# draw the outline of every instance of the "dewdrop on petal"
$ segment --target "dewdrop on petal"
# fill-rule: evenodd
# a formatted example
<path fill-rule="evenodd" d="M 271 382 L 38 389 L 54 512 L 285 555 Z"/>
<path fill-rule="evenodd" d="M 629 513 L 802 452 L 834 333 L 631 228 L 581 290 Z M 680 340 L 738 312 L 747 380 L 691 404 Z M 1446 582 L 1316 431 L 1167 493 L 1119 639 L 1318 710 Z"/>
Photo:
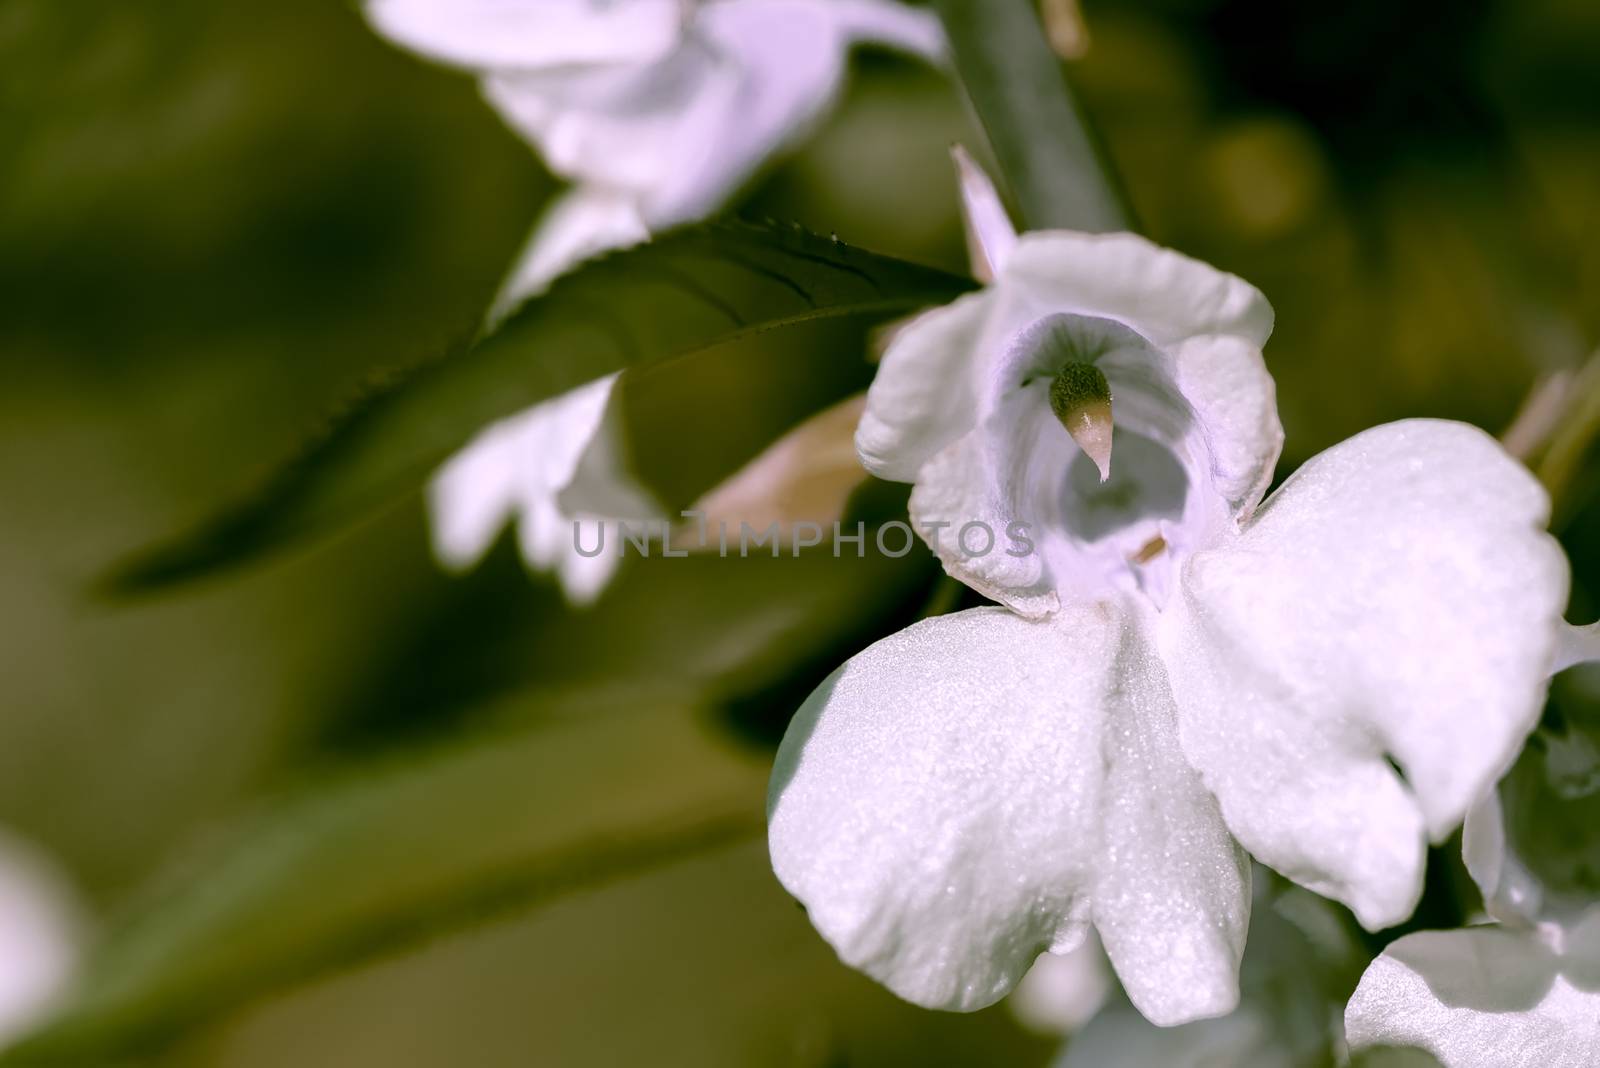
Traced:
<path fill-rule="evenodd" d="M 1075 362 L 1064 365 L 1052 381 L 1049 394 L 1051 409 L 1076 444 L 1096 464 L 1102 484 L 1109 479 L 1113 437 L 1112 398 L 1106 376 L 1093 364 Z"/>

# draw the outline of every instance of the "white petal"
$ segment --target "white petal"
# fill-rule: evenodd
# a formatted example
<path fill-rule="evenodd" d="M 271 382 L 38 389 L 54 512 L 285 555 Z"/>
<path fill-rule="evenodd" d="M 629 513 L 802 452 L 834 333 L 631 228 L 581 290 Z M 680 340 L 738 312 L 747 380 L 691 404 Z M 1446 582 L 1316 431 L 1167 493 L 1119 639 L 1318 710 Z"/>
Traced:
<path fill-rule="evenodd" d="M 869 39 L 921 51 L 937 41 L 933 16 L 890 4 L 822 2 L 818 0 L 744 0 L 698 6 L 680 46 L 654 63 L 562 72 L 497 72 L 485 82 L 485 92 L 511 125 L 537 146 L 552 169 L 568 177 L 634 192 L 649 226 L 657 228 L 703 217 L 721 207 L 765 162 L 806 135 L 840 90 L 850 41 Z"/>
<path fill-rule="evenodd" d="M 1367 431 L 1309 461 L 1269 500 L 1232 544 L 1193 556 L 1182 571 L 1182 593 L 1163 616 L 1163 646 L 1182 713 L 1182 747 L 1222 803 L 1228 825 L 1254 856 L 1308 887 L 1346 902 L 1370 929 L 1395 924 L 1409 915 L 1419 892 L 1425 834 L 1442 839 L 1508 766 L 1539 715 L 1567 587 L 1566 559 L 1543 528 L 1549 504 L 1537 483 L 1486 434 L 1461 424 L 1412 420 Z M 1395 758 L 1405 781 L 1386 762 Z"/>
<path fill-rule="evenodd" d="M 796 714 L 778 754 L 769 795 L 769 839 L 775 872 L 846 962 L 868 972 L 906 999 L 932 1007 L 976 1010 L 1006 993 L 1042 950 L 1075 946 L 1089 917 L 1087 892 L 1095 860 L 1100 802 L 1099 733 L 1106 670 L 1117 644 L 1111 627 L 1091 627 L 1070 644 L 1063 629 L 1027 623 L 1001 609 L 979 609 L 923 621 L 868 648 L 828 679 Z"/>
<path fill-rule="evenodd" d="M 522 456 L 515 421 L 503 421 L 483 430 L 435 473 L 428 486 L 428 502 L 434 552 L 441 565 L 454 572 L 469 569 L 483 557 L 504 525 L 516 514 L 520 487 L 517 471 Z"/>
<path fill-rule="evenodd" d="M 999 275 L 1017 242 L 1018 236 L 995 187 L 988 175 L 963 147 L 957 143 L 951 150 L 957 170 L 970 259 L 975 278 L 989 284 Z"/>
<path fill-rule="evenodd" d="M 0 833 L 0 1046 L 37 1024 L 59 998 L 75 969 L 82 947 L 84 927 L 80 903 L 68 883 L 38 852 L 10 834 Z"/>
<path fill-rule="evenodd" d="M 750 89 L 751 76 L 746 73 L 737 54 L 723 54 L 698 31 L 657 62 L 548 73 L 497 72 L 484 79 L 484 94 L 510 125 L 534 145 L 552 171 L 577 183 L 604 186 L 629 195 L 638 205 L 646 224 L 657 229 L 699 218 L 719 206 L 749 175 L 749 161 L 731 157 L 733 146 L 721 141 L 722 129 L 735 123 L 741 96 Z"/>
<path fill-rule="evenodd" d="M 516 523 L 516 542 L 525 565 L 532 573 L 543 574 L 558 571 L 572 541 L 572 522 L 556 506 L 554 496 L 547 487 L 528 485 L 522 491 Z"/>
<path fill-rule="evenodd" d="M 1167 1023 L 1228 1011 L 1236 999 L 1237 962 L 1249 907 L 1242 858 L 1177 750 L 1164 683 L 1131 617 L 1103 606 L 1064 614 L 1062 625 L 1029 623 L 1001 609 L 980 609 L 923 621 L 860 653 L 818 689 L 797 715 L 778 754 L 769 800 L 769 836 L 775 871 L 844 959 L 919 1005 L 955 1009 L 978 1009 L 1005 994 L 1042 950 L 1074 947 L 1092 914 L 1120 977 L 1144 1011 Z"/>
<path fill-rule="evenodd" d="M 1275 388 L 1260 351 L 1273 327 L 1273 311 L 1263 295 L 1242 279 L 1128 233 L 1094 235 L 1053 231 L 1024 234 L 1008 260 L 1002 281 L 1019 307 L 1040 313 L 1061 311 L 1116 320 L 1128 326 L 1168 356 L 1172 378 L 1203 428 L 1218 490 L 1234 511 L 1247 515 L 1269 483 L 1284 439 L 1275 403 Z M 1119 399 L 1128 392 L 1127 383 L 1113 382 L 1113 392 Z"/>
<path fill-rule="evenodd" d="M 529 297 L 544 291 L 550 283 L 574 266 L 603 252 L 628 247 L 650 237 L 631 194 L 596 187 L 576 186 L 555 197 L 543 211 L 494 302 L 489 318 L 492 325 Z"/>
<path fill-rule="evenodd" d="M 600 406 L 598 423 L 590 423 L 594 408 L 584 408 L 575 401 L 575 409 L 559 433 L 588 439 L 568 477 L 558 485 L 554 502 L 562 515 L 603 520 L 625 520 L 638 526 L 663 517 L 663 509 L 646 488 L 639 483 L 628 466 L 622 414 L 614 394 L 616 374 L 586 388 L 596 392 L 586 403 Z"/>
<path fill-rule="evenodd" d="M 578 607 L 586 607 L 594 603 L 614 576 L 622 561 L 618 548 L 620 535 L 616 524 L 590 519 L 573 520 L 581 530 L 579 536 L 567 531 L 568 537 L 581 536 L 583 548 L 591 550 L 598 545 L 603 549 L 596 555 L 581 554 L 569 544 L 560 555 L 556 568 L 562 589 L 569 603 Z M 603 539 L 597 527 L 605 526 Z"/>
<path fill-rule="evenodd" d="M 993 301 L 987 291 L 962 296 L 952 304 L 926 312 L 902 326 L 885 353 L 868 392 L 867 406 L 856 433 L 856 448 L 864 466 L 876 476 L 893 481 L 914 482 L 924 463 L 975 426 L 977 404 L 976 387 L 971 370 Z"/>
<path fill-rule="evenodd" d="M 740 3 L 709 4 L 701 8 L 695 27 L 718 57 L 729 57 L 738 70 L 737 82 L 720 93 L 718 105 L 691 108 L 680 120 L 674 135 L 674 156 L 649 193 L 646 204 L 652 220 L 681 220 L 701 217 L 716 210 L 769 160 L 804 138 L 832 106 L 843 84 L 849 50 L 852 43 L 873 43 L 929 57 L 942 55 L 944 38 L 936 15 L 885 0 L 744 0 Z"/>
<path fill-rule="evenodd" d="M 918 56 L 931 62 L 939 62 L 947 58 L 948 47 L 940 20 L 933 12 L 893 0 L 777 0 L 787 6 L 807 6 L 820 17 L 829 20 L 844 41 L 879 45 Z M 755 0 L 761 3 L 774 3 L 774 0 Z"/>
<path fill-rule="evenodd" d="M 1250 897 L 1249 861 L 1221 821 L 1217 803 L 1184 760 L 1177 738 L 1177 716 L 1161 660 L 1150 645 L 1127 634 L 1111 671 L 1122 680 L 1114 697 L 1123 707 L 1108 710 L 1104 748 L 1106 763 L 1102 803 L 1102 858 L 1093 892 L 1093 918 L 1102 941 L 1130 1000 L 1153 1024 L 1167 1026 L 1230 1012 L 1238 1005 L 1237 977 L 1248 925 Z"/>
<path fill-rule="evenodd" d="M 1425 1049 L 1449 1068 L 1585 1068 L 1600 1061 L 1600 991 L 1595 988 L 1593 968 L 1600 962 L 1590 957 L 1560 956 L 1536 933 L 1493 926 L 1413 934 L 1395 941 L 1369 966 L 1345 1011 L 1346 1034 L 1352 1049 L 1384 1045 Z"/>
<path fill-rule="evenodd" d="M 618 418 L 611 402 L 618 375 L 612 374 L 490 426 L 441 468 L 428 487 L 436 553 L 445 566 L 458 570 L 472 566 L 482 557 L 508 519 L 517 519 L 519 548 L 527 565 L 536 572 L 557 571 L 567 582 L 568 595 L 576 602 L 591 601 L 615 568 L 613 552 L 587 562 L 577 554 L 573 540 L 573 521 L 580 517 L 638 519 L 655 515 L 660 510 L 630 476 L 621 461 Z"/>
<path fill-rule="evenodd" d="M 715 212 L 771 158 L 809 134 L 815 122 L 831 107 L 844 79 L 847 42 L 816 3 L 759 2 L 706 7 L 696 25 L 712 51 L 726 62 L 710 80 L 696 105 L 676 117 L 670 154 L 656 175 L 645 199 L 651 219 L 693 219 Z"/>
<path fill-rule="evenodd" d="M 1044 534 L 1028 506 L 1039 500 L 1038 483 L 1068 469 L 1068 447 L 1048 438 L 1057 447 L 1032 450 L 1021 448 L 995 455 L 990 450 L 995 436 L 974 431 L 946 448 L 925 464 L 909 499 L 909 514 L 914 528 L 938 555 L 946 572 L 979 592 L 1030 619 L 1040 620 L 1056 612 L 1062 603 L 1056 580 L 1073 577 L 1052 572 L 1037 541 L 1031 546 L 1009 536 L 1015 532 L 1031 540 Z M 1046 408 L 1035 404 L 1007 417 L 1038 422 L 1051 418 Z M 1055 502 L 1053 494 L 1043 500 Z"/>
<path fill-rule="evenodd" d="M 1533 923 L 1539 914 L 1542 902 L 1542 887 L 1508 847 L 1501 803 L 1497 789 L 1491 791 L 1469 810 L 1464 822 L 1462 850 L 1465 866 L 1482 895 L 1486 911 L 1499 922 L 1525 926 Z"/>
<path fill-rule="evenodd" d="M 530 68 L 629 61 L 640 62 L 660 56 L 678 40 L 682 18 L 682 0 L 628 0 L 623 4 L 600 0 L 367 0 L 364 11 L 375 30 L 402 46 L 439 61 L 482 71 L 506 67 Z"/>
<path fill-rule="evenodd" d="M 1195 337 L 1177 343 L 1169 350 L 1179 390 L 1198 415 L 1206 439 L 1211 487 L 1224 498 L 1235 519 L 1245 521 L 1270 484 L 1284 438 L 1276 404 L 1275 383 L 1267 370 L 1259 346 L 1235 335 L 1220 334 Z"/>
<path fill-rule="evenodd" d="M 1216 334 L 1236 337 L 1259 349 L 1272 332 L 1273 310 L 1260 292 L 1243 280 L 1130 233 L 1088 234 L 1065 231 L 1043 231 L 1024 234 L 1007 263 L 1003 283 L 1027 292 L 1042 305 L 1057 307 L 1064 298 L 1072 302 L 1071 311 L 1119 320 L 1158 346 L 1172 345 L 1193 337 Z"/>

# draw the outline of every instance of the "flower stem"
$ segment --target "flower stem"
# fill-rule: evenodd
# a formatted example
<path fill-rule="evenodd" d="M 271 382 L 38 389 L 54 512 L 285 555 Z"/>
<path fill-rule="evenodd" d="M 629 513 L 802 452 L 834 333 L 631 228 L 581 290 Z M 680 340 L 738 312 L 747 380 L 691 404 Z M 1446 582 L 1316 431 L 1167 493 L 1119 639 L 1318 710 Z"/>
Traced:
<path fill-rule="evenodd" d="M 1073 97 L 1058 60 L 1049 47 L 1031 0 L 934 0 L 952 45 L 958 72 L 985 131 L 1025 229 L 1067 228 L 1097 232 L 1131 229 L 1131 216 L 1107 165 Z"/>

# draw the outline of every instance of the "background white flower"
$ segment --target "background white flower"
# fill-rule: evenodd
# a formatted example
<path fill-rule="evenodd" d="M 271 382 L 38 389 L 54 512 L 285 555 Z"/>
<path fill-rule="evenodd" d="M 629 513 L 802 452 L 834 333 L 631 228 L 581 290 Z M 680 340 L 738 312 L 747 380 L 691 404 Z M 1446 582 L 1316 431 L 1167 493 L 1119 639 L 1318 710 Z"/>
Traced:
<path fill-rule="evenodd" d="M 556 278 L 578 263 L 610 250 L 624 248 L 649 239 L 649 230 L 631 193 L 598 186 L 576 185 L 556 195 L 544 210 L 493 301 L 488 318 L 491 325 L 499 322 L 527 298 L 544 291 Z"/>
<path fill-rule="evenodd" d="M 1369 967 L 1346 1012 L 1346 1030 L 1353 1049 L 1387 1045 L 1425 1049 L 1447 1068 L 1590 1068 L 1600 1057 L 1600 956 L 1600 912 L 1574 928 L 1544 925 L 1525 932 L 1496 925 L 1411 934 L 1390 945 Z"/>
<path fill-rule="evenodd" d="M 1016 1018 L 1029 1030 L 1060 1037 L 1078 1031 L 1099 1013 L 1115 988 L 1114 980 L 1098 938 L 1091 933 L 1077 947 L 1063 954 L 1044 953 L 1034 963 L 1007 999 L 1006 1004 Z"/>
<path fill-rule="evenodd" d="M 39 851 L 9 833 L 0 831 L 0 1047 L 5 1045 L 39 1021 L 65 989 L 75 969 L 82 946 L 84 922 L 76 896 L 66 879 Z"/>
<path fill-rule="evenodd" d="M 723 207 L 768 161 L 803 138 L 832 104 L 842 86 L 849 49 L 865 41 L 936 59 L 944 50 L 942 30 L 933 14 L 889 0 L 476 0 L 368 0 L 367 15 L 376 29 L 404 47 L 479 75 L 485 94 L 509 124 L 538 150 L 551 170 L 578 186 L 552 204 L 538 223 L 501 303 L 514 303 L 589 254 L 641 240 L 648 232 L 703 218 Z"/>
<path fill-rule="evenodd" d="M 919 525 L 948 524 L 929 539 L 950 573 L 1006 605 L 926 620 L 865 650 L 837 671 L 799 710 L 780 749 L 768 801 L 773 868 L 842 957 L 919 1005 L 972 1010 L 1002 997 L 1041 950 L 1069 951 L 1093 924 L 1134 1006 L 1164 1026 L 1232 1011 L 1249 909 L 1248 852 L 1303 886 L 1348 904 L 1371 930 L 1403 921 L 1419 898 L 1427 840 L 1442 840 L 1513 757 L 1537 718 L 1556 647 L 1568 582 L 1564 556 L 1544 530 L 1549 504 L 1538 484 L 1489 437 L 1466 425 L 1417 420 L 1373 429 L 1311 460 L 1258 510 L 1282 437 L 1260 349 L 1272 322 L 1267 302 L 1245 282 L 1130 235 L 1023 234 L 990 288 L 909 324 L 886 353 L 856 438 L 864 464 L 882 477 L 915 482 L 910 509 Z M 1051 383 L 1068 364 L 1091 365 L 1109 382 L 1116 438 L 1108 482 L 1052 412 Z M 1023 557 L 965 552 L 958 531 L 968 521 L 1027 524 L 1039 551 Z"/>
<path fill-rule="evenodd" d="M 442 564 L 455 571 L 469 568 L 479 561 L 508 521 L 516 521 L 521 558 L 536 572 L 555 572 L 569 600 L 582 606 L 597 598 L 619 565 L 617 521 L 642 524 L 663 514 L 661 508 L 629 473 L 622 457 L 621 423 L 612 400 L 618 375 L 610 375 L 490 426 L 440 469 L 428 487 L 435 551 Z M 603 552 L 592 553 L 603 536 Z M 578 552 L 576 537 L 581 537 L 584 553 Z"/>
<path fill-rule="evenodd" d="M 829 108 L 841 88 L 851 45 L 865 40 L 936 59 L 943 52 L 943 34 L 934 15 L 885 0 L 369 0 L 365 9 L 372 26 L 392 40 L 432 59 L 479 74 L 485 94 L 510 125 L 534 145 L 554 172 L 576 183 L 548 204 L 489 311 L 491 325 L 574 265 L 599 253 L 645 241 L 652 231 L 703 218 L 723 206 L 770 158 L 796 143 Z M 517 518 L 523 560 L 536 572 L 555 571 L 572 603 L 588 604 L 602 591 L 619 565 L 615 551 L 585 558 L 573 549 L 571 520 L 607 525 L 615 549 L 615 521 L 658 518 L 661 510 L 626 471 L 609 405 L 614 375 L 495 424 L 468 443 L 436 476 L 429 496 L 437 556 L 451 569 L 475 565 L 508 519 Z"/>

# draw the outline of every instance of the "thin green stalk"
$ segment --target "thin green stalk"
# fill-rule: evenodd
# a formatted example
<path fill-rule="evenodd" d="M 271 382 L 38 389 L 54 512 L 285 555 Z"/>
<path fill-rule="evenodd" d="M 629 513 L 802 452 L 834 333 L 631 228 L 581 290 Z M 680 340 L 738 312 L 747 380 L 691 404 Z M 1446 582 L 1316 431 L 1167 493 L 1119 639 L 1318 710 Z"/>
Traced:
<path fill-rule="evenodd" d="M 1065 79 L 1060 62 L 1049 47 L 1032 0 L 934 0 L 951 42 L 958 72 L 985 131 L 1025 229 L 1067 228 L 1097 232 L 1131 229 L 1131 216 Z"/>

